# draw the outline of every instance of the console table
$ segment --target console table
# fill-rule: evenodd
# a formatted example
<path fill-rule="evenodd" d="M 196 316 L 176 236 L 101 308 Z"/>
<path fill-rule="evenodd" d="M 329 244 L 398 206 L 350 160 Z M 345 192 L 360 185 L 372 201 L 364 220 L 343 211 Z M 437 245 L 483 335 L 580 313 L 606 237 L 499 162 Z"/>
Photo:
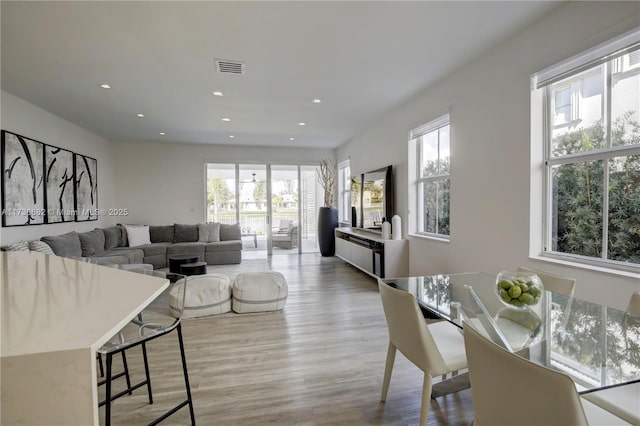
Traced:
<path fill-rule="evenodd" d="M 386 240 L 381 238 L 380 234 L 356 228 L 335 228 L 335 252 L 336 256 L 374 277 L 388 278 L 395 277 L 407 277 L 409 272 L 409 241 L 404 239 L 398 240 Z"/>
<path fill-rule="evenodd" d="M 168 287 L 168 280 L 96 265 L 61 257 L 32 252 L 2 252 L 0 256 L 0 273 L 1 279 L 0 300 L 2 332 L 1 341 L 1 424 L 14 425 L 44 424 L 49 425 L 97 425 L 99 420 L 97 390 L 96 351 Z"/>

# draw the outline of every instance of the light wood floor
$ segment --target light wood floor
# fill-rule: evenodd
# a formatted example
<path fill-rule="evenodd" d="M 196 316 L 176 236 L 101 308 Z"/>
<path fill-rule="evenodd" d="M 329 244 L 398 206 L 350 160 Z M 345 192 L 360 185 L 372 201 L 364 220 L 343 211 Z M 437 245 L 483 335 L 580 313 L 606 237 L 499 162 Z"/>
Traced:
<path fill-rule="evenodd" d="M 196 419 L 198 425 L 405 425 L 418 424 L 423 373 L 398 352 L 386 404 L 379 402 L 388 338 L 386 324 L 375 280 L 336 258 L 323 258 L 315 253 L 298 256 L 272 256 L 271 268 L 285 274 L 289 287 L 289 299 L 283 312 L 262 314 L 228 315 L 183 321 L 183 330 Z M 120 398 L 112 407 L 112 424 L 133 425 L 146 424 L 162 413 L 171 404 L 185 397 L 176 335 L 172 334 L 151 342 L 148 347 L 154 400 L 153 406 L 148 404 L 145 388 L 137 389 L 133 395 Z M 430 401 L 429 425 L 468 425 L 473 417 L 470 389 Z M 130 367 L 136 380 L 144 376 L 138 348 L 128 352 Z M 188 410 L 183 409 L 162 424 L 189 424 Z"/>

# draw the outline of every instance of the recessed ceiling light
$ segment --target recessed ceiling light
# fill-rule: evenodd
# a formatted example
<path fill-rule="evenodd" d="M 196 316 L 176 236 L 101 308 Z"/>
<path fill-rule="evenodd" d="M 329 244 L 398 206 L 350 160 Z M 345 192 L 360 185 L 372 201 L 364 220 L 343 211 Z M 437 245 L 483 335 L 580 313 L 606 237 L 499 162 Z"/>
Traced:
<path fill-rule="evenodd" d="M 104 89 L 111 89 L 111 86 L 108 84 L 100 84 L 100 87 Z"/>
<path fill-rule="evenodd" d="M 236 136 L 232 135 L 229 135 L 229 138 L 233 138 Z"/>
<path fill-rule="evenodd" d="M 220 97 L 224 96 L 223 92 L 219 91 L 214 91 L 212 92 L 214 96 L 220 96 Z"/>
<path fill-rule="evenodd" d="M 322 102 L 322 100 L 317 98 L 315 100 L 314 98 L 312 102 L 316 104 L 318 104 Z"/>
<path fill-rule="evenodd" d="M 289 139 L 290 141 L 294 141 L 296 139 L 294 137 L 290 137 Z"/>
<path fill-rule="evenodd" d="M 139 114 L 138 112 L 137 117 L 142 118 L 144 117 L 144 114 L 140 113 Z"/>
<path fill-rule="evenodd" d="M 301 126 L 306 126 L 306 123 L 304 122 L 299 122 L 298 125 Z"/>
<path fill-rule="evenodd" d="M 225 122 L 229 122 L 232 120 L 229 118 L 225 118 L 227 117 L 220 119 Z"/>
<path fill-rule="evenodd" d="M 160 132 L 160 136 L 161 135 L 163 136 L 167 134 L 164 132 Z"/>

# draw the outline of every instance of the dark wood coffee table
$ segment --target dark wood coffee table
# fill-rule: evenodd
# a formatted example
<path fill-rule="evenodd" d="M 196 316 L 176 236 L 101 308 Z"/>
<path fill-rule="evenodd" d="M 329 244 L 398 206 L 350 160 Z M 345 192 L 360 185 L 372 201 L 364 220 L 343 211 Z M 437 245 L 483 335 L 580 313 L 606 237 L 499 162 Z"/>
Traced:
<path fill-rule="evenodd" d="M 191 255 L 173 255 L 169 257 L 169 262 L 170 272 L 174 273 L 181 274 L 181 265 L 191 263 L 200 262 L 200 257 L 196 255 L 197 256 Z"/>

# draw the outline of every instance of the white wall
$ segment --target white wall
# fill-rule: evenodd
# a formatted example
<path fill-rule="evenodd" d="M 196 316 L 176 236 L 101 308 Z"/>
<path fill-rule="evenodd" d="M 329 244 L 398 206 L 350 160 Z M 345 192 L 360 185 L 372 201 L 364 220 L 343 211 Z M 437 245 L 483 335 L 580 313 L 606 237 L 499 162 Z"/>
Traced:
<path fill-rule="evenodd" d="M 638 25 L 638 3 L 590 2 L 568 2 L 541 20 L 416 96 L 409 102 L 376 121 L 369 129 L 337 150 L 338 162 L 351 157 L 352 172 L 358 173 L 391 163 L 396 167 L 396 209 L 402 218 L 405 234 L 408 215 L 408 160 L 407 137 L 410 130 L 439 116 L 449 109 L 451 120 L 451 241 L 447 243 L 410 236 L 410 270 L 412 275 L 446 272 L 483 271 L 492 273 L 525 265 L 577 278 L 576 296 L 624 309 L 632 291 L 640 291 L 640 280 L 636 277 L 626 277 L 529 259 L 530 125 L 530 78 L 531 74 L 631 29 Z"/>
<path fill-rule="evenodd" d="M 2 90 L 1 95 L 1 129 L 13 132 L 38 141 L 93 157 L 97 160 L 98 170 L 98 208 L 112 208 L 113 196 L 113 172 L 110 148 L 110 144 L 107 140 L 19 98 Z M 45 235 L 57 235 L 74 230 L 80 232 L 91 230 L 97 227 L 104 227 L 114 223 L 112 217 L 100 217 L 97 221 L 36 225 L 1 228 L 0 239 L 0 244 L 4 245 L 23 240 L 33 240 Z"/>
<path fill-rule="evenodd" d="M 219 145 L 144 143 L 114 143 L 113 147 L 115 169 L 116 207 L 129 209 L 129 215 L 122 219 L 122 223 L 142 223 L 156 225 L 179 223 L 196 223 L 204 220 L 205 204 L 205 163 L 227 163 L 287 165 L 296 164 L 316 165 L 322 158 L 334 158 L 335 154 L 333 150 L 289 148 L 273 148 Z"/>

